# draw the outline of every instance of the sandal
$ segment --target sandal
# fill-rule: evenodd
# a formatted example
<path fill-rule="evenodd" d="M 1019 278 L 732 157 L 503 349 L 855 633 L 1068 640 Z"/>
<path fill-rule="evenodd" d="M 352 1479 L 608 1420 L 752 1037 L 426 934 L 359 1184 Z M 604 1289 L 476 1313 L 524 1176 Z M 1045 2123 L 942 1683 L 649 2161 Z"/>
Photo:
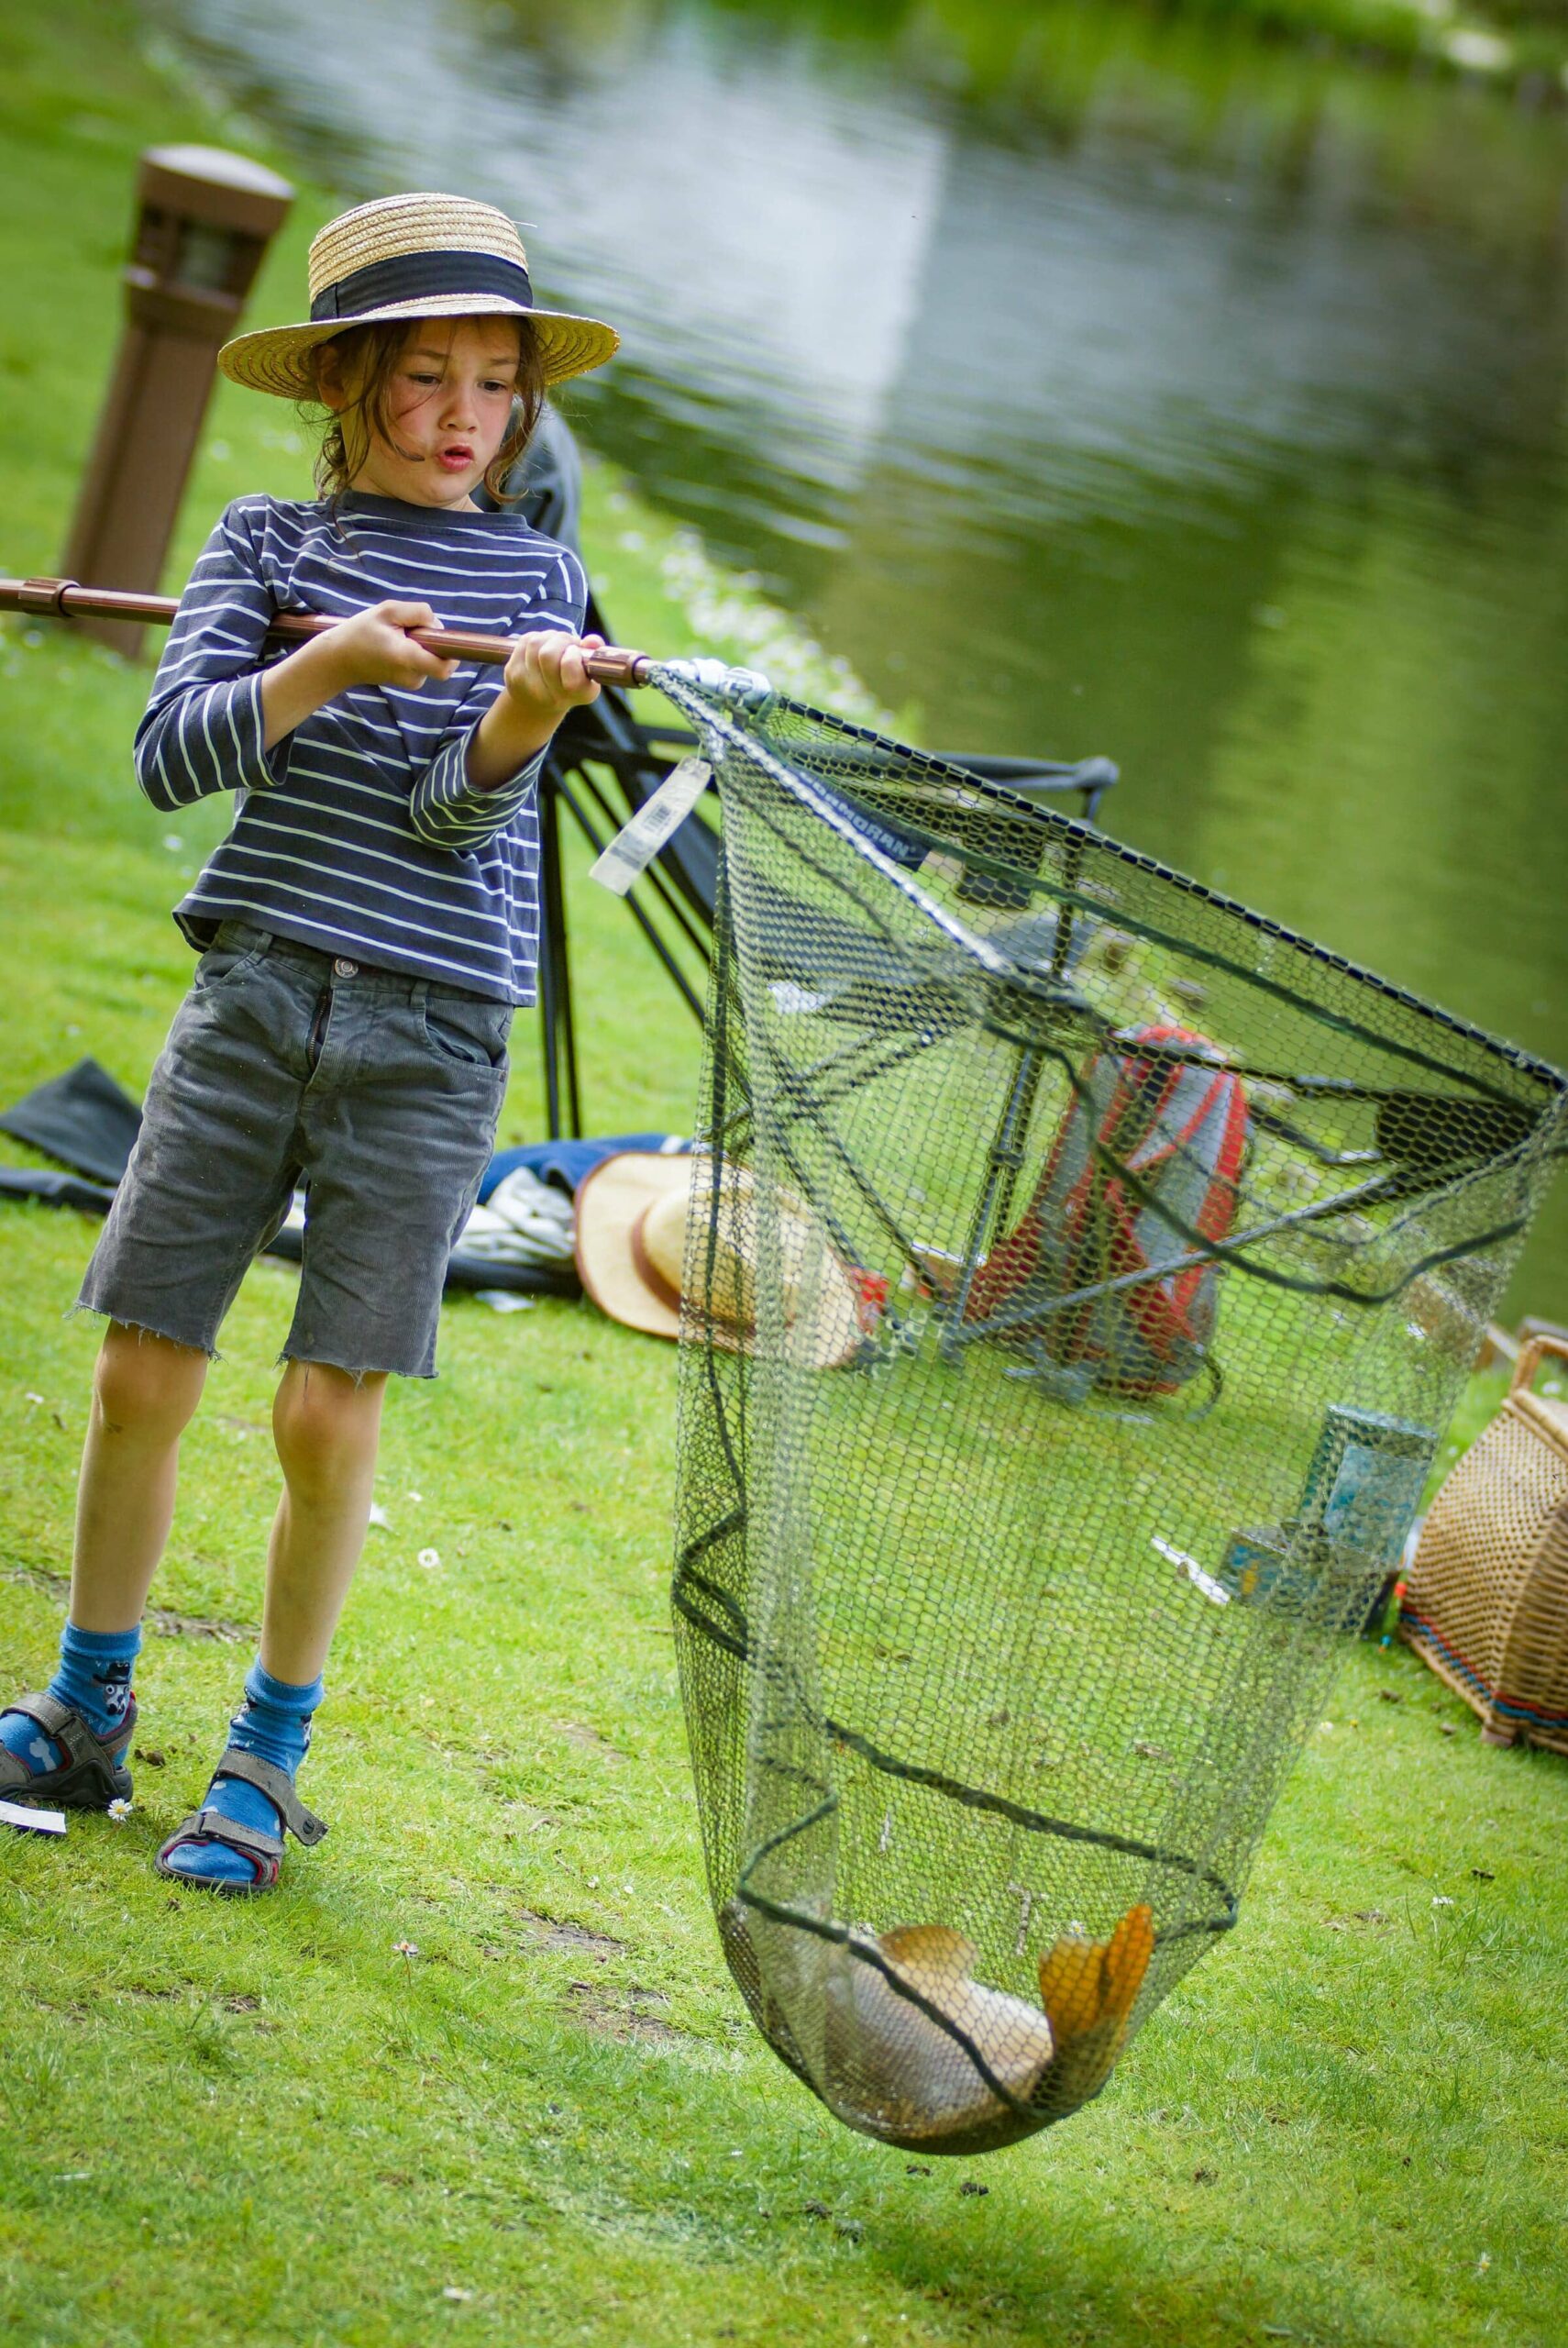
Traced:
<path fill-rule="evenodd" d="M 184 1884 L 226 1896 L 247 1897 L 271 1889 L 276 1885 L 284 1851 L 284 1835 L 249 1827 L 204 1806 L 190 1815 L 159 1850 L 154 1865 L 160 1874 Z M 303 1805 L 287 1773 L 256 1755 L 231 1746 L 224 1754 L 212 1777 L 244 1780 L 259 1789 L 278 1810 L 283 1828 L 308 1848 L 319 1843 L 328 1832 L 327 1823 Z M 167 1864 L 173 1853 L 185 1846 L 220 1844 L 246 1857 L 257 1871 L 251 1883 L 192 1876 Z"/>
<path fill-rule="evenodd" d="M 133 1779 L 121 1756 L 134 1732 L 138 1708 L 133 1695 L 123 1716 L 105 1736 L 99 1736 L 83 1712 L 45 1691 L 18 1696 L 0 1709 L 24 1714 L 66 1751 L 65 1763 L 35 1774 L 20 1757 L 0 1745 L 0 1798 L 63 1808 L 106 1811 L 116 1800 L 130 1800 Z"/>

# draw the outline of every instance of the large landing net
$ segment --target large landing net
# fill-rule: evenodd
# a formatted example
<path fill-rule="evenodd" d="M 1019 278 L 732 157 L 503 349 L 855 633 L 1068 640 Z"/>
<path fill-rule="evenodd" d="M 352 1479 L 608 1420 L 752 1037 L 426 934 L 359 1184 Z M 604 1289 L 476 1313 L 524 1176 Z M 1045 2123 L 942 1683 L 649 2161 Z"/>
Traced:
<path fill-rule="evenodd" d="M 1565 1080 L 1555 1072 L 1068 819 L 778 697 L 744 697 L 667 669 L 654 677 L 697 725 L 721 785 L 724 847 L 698 1178 L 686 1265 L 675 1609 L 712 1895 L 727 1957 L 758 2027 L 785 2062 L 849 2125 L 922 2152 L 973 2152 L 1021 2137 L 1097 2093 L 1142 2021 L 1235 1918 L 1247 1866 L 1286 1771 L 1324 1697 L 1336 1635 L 1360 1624 L 1399 1553 L 1449 1414 L 1564 1134 Z"/>

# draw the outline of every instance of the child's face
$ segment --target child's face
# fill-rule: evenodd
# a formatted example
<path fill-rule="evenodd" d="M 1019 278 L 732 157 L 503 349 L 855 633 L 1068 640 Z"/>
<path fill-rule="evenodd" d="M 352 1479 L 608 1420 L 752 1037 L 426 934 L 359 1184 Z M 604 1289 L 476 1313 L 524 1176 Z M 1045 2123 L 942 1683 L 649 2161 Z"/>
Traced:
<path fill-rule="evenodd" d="M 510 319 L 459 317 L 414 321 L 408 331 L 388 388 L 386 409 L 390 429 L 385 434 L 371 421 L 369 449 L 352 478 L 352 487 L 414 504 L 463 511 L 474 510 L 471 493 L 502 445 L 510 418 L 520 354 L 518 329 Z M 333 405 L 346 404 L 358 385 L 325 386 Z"/>

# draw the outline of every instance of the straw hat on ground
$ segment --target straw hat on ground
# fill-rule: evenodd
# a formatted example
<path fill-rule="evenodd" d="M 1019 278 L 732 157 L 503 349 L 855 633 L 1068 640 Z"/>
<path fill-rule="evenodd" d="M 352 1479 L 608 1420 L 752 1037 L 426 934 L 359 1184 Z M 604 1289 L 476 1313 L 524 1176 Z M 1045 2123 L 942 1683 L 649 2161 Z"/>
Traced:
<path fill-rule="evenodd" d="M 679 1336 L 689 1219 L 708 1233 L 715 1172 L 709 1158 L 627 1152 L 605 1159 L 588 1175 L 576 1192 L 576 1264 L 586 1292 L 606 1313 L 630 1326 L 672 1339 Z M 779 1196 L 778 1235 L 786 1323 L 792 1327 L 802 1309 L 812 1316 L 806 1357 L 812 1368 L 827 1368 L 847 1363 L 858 1348 L 862 1328 L 856 1288 L 848 1272 L 824 1246 L 802 1204 Z M 690 1299 L 699 1311 L 706 1304 L 713 1343 L 732 1350 L 752 1350 L 756 1318 L 756 1276 L 760 1246 L 758 1202 L 748 1169 L 727 1166 L 707 1295 Z"/>
<path fill-rule="evenodd" d="M 524 246 L 513 221 L 491 205 L 438 194 L 413 193 L 379 199 L 349 210 L 324 227 L 313 240 L 308 256 L 309 322 L 243 334 L 222 348 L 217 364 L 232 381 L 293 400 L 311 397 L 310 351 L 352 326 L 381 320 L 438 316 L 511 316 L 528 319 L 538 341 L 547 382 L 555 383 L 603 363 L 617 349 L 618 335 L 601 321 L 535 307 Z"/>

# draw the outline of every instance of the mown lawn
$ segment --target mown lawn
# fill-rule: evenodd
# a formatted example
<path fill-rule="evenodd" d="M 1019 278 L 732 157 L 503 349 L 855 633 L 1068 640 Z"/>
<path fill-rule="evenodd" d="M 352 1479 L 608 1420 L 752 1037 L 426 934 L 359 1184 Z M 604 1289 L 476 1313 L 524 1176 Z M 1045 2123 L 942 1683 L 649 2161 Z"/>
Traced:
<path fill-rule="evenodd" d="M 475 2342 L 1159 2342 L 1556 2343 L 1568 2340 L 1562 1982 L 1568 1974 L 1568 1767 L 1546 1756 L 1485 1751 L 1468 1717 L 1408 1656 L 1358 1648 L 1280 1808 L 1238 1929 L 1154 2019 L 1106 2098 L 1056 2133 L 981 2164 L 922 2167 L 838 2130 L 758 2045 L 724 1974 L 705 1901 L 667 1613 L 674 1355 L 573 1306 L 499 1317 L 467 1301 L 445 1315 L 442 1379 L 394 1393 L 378 1491 L 384 1509 L 337 1650 L 306 1790 L 335 1830 L 270 1901 L 217 1908 L 156 1881 L 150 1853 L 201 1791 L 246 1657 L 274 1486 L 267 1409 L 293 1275 L 264 1264 L 246 1284 L 186 1453 L 182 1502 L 143 1663 L 136 1811 L 125 1825 L 78 1818 L 64 1846 L 8 1833 L 0 1846 L 0 2338 L 24 2348 L 204 2348 Z M 92 1052 L 139 1091 L 189 967 L 166 910 L 216 817 L 160 819 L 136 799 L 126 750 L 146 678 L 61 635 L 7 626 L 0 638 L 0 869 L 6 946 L 0 1099 Z M 0 570 L 50 567 L 107 364 L 132 158 L 150 138 L 235 136 L 143 61 L 121 0 L 0 17 L 6 304 L 0 313 Z M 76 1216 L 6 1206 L 0 1238 L 9 1346 L 0 1382 L 0 1687 L 38 1684 L 53 1654 L 94 1330 L 65 1317 L 94 1228 Z M 580 885 L 572 901 L 583 966 L 589 1113 L 602 1129 L 690 1121 L 696 1042 L 611 903 Z M 623 634 L 680 650 L 686 621 L 657 570 L 670 534 L 597 480 L 590 546 Z M 174 572 L 226 495 L 304 479 L 289 411 L 235 393 L 219 399 Z M 331 202 L 311 192 L 267 274 L 256 322 L 294 315 L 305 239 Z M 530 1036 L 522 1031 L 507 1134 L 541 1129 Z"/>

